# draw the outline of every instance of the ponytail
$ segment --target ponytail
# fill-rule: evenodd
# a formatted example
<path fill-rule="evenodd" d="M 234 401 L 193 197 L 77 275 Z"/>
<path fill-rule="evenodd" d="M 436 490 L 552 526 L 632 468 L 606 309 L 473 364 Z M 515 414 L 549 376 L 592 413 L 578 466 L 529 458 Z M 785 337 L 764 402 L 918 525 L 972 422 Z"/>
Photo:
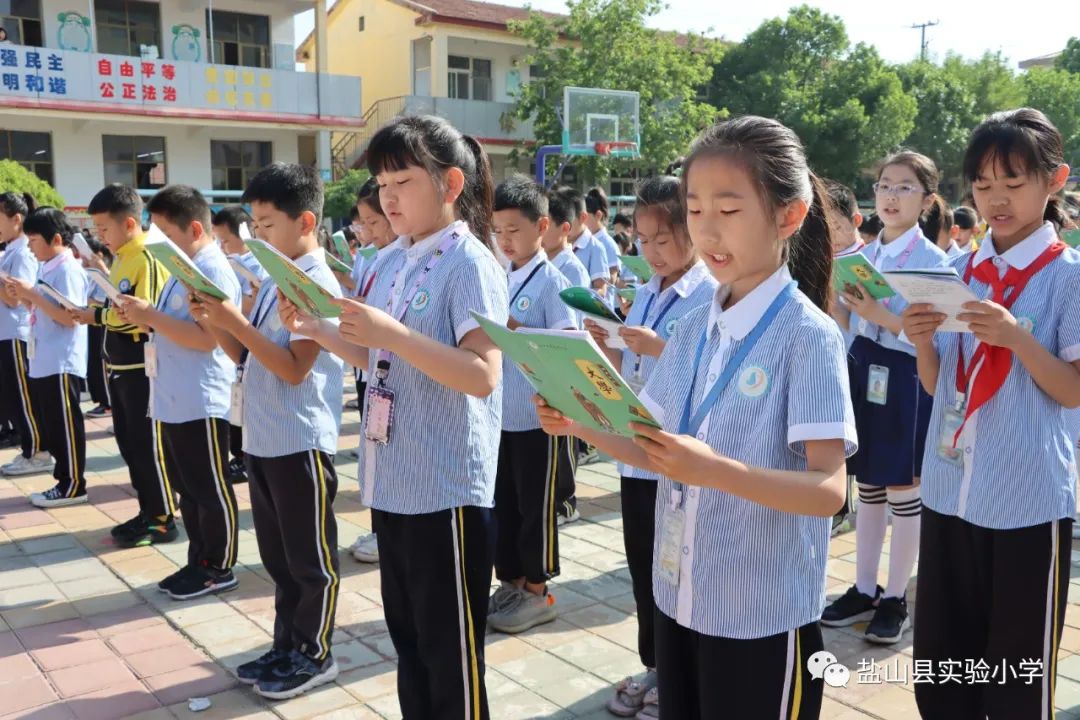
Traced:
<path fill-rule="evenodd" d="M 464 188 L 456 203 L 459 217 L 467 223 L 473 233 L 489 250 L 493 250 L 491 238 L 491 221 L 494 203 L 494 185 L 490 160 L 480 143 L 472 136 L 463 134 L 462 139 L 466 147 L 471 153 L 475 162 L 475 172 L 472 178 L 466 173 Z"/>
<path fill-rule="evenodd" d="M 1065 211 L 1061 198 L 1056 195 L 1049 197 L 1044 214 L 1044 221 L 1050 221 L 1058 232 L 1075 227 L 1074 223 Z"/>
<path fill-rule="evenodd" d="M 27 214 L 34 211 L 37 207 L 36 202 L 33 196 L 28 192 L 23 192 L 22 195 L 23 200 L 27 208 Z"/>
<path fill-rule="evenodd" d="M 813 197 L 806 217 L 801 227 L 789 241 L 787 263 L 792 276 L 798 283 L 799 289 L 821 310 L 828 312 L 831 295 L 831 282 L 833 255 L 830 228 L 827 220 L 828 192 L 822 180 L 811 171 L 810 179 Z"/>

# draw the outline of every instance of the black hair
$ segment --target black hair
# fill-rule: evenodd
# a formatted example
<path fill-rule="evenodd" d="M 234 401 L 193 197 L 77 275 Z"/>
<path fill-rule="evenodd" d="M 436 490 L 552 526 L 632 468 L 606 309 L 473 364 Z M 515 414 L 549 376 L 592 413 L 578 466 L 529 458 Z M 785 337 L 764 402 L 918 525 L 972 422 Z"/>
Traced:
<path fill-rule="evenodd" d="M 352 229 L 346 226 L 346 227 L 341 228 L 340 233 L 341 231 L 347 243 L 351 244 L 357 237 L 356 233 L 353 232 Z"/>
<path fill-rule="evenodd" d="M 357 203 L 363 203 L 370 209 L 376 212 L 380 215 L 385 216 L 379 196 L 379 187 L 376 179 L 373 177 L 368 179 L 360 189 L 358 193 Z M 357 214 L 359 214 L 358 207 Z"/>
<path fill-rule="evenodd" d="M 355 222 L 359 217 L 359 211 L 355 204 L 350 207 L 349 211 L 349 215 L 350 221 Z"/>
<path fill-rule="evenodd" d="M 576 188 L 569 186 L 560 186 L 554 189 L 554 193 L 564 196 L 569 203 L 573 214 L 573 218 L 572 222 L 580 218 L 581 214 L 586 212 L 586 203 L 584 195 Z"/>
<path fill-rule="evenodd" d="M 918 222 L 924 236 L 936 244 L 942 231 L 950 231 L 954 224 L 954 213 L 950 206 L 940 197 L 936 197 L 928 209 L 922 213 Z"/>
<path fill-rule="evenodd" d="M 804 146 L 794 131 L 775 120 L 748 115 L 717 122 L 702 132 L 694 141 L 682 167 L 682 178 L 689 178 L 693 163 L 704 157 L 726 156 L 734 159 L 744 167 L 758 187 L 760 197 L 766 208 L 772 210 L 798 200 L 807 203 L 808 211 L 800 229 L 788 241 L 786 251 L 787 264 L 800 289 L 816 306 L 827 311 L 831 294 L 832 251 L 831 236 L 826 214 L 828 197 L 823 184 L 809 169 Z M 688 185 L 685 181 L 681 184 L 685 193 Z"/>
<path fill-rule="evenodd" d="M 202 193 L 192 186 L 180 184 L 168 185 L 156 193 L 147 204 L 148 213 L 162 216 L 182 230 L 187 231 L 195 221 L 200 222 L 204 232 L 209 233 L 211 222 L 211 213 L 209 205 Z"/>
<path fill-rule="evenodd" d="M 240 232 L 240 226 L 245 223 L 251 224 L 251 217 L 243 207 L 239 205 L 230 205 L 222 208 L 212 216 L 212 224 L 218 226 L 226 226 L 233 235 L 239 236 Z"/>
<path fill-rule="evenodd" d="M 316 224 L 321 223 L 324 198 L 323 182 L 317 170 L 313 167 L 292 163 L 276 162 L 259 171 L 250 181 L 242 197 L 242 202 L 249 203 L 257 201 L 267 203 L 294 220 L 305 212 L 311 212 L 315 217 Z"/>
<path fill-rule="evenodd" d="M 549 213 L 549 202 L 543 188 L 532 179 L 520 174 L 516 174 L 496 186 L 494 197 L 493 211 L 514 209 L 518 210 L 531 222 L 535 223 L 542 217 L 546 217 Z"/>
<path fill-rule="evenodd" d="M 962 206 L 954 209 L 953 212 L 954 222 L 957 227 L 962 230 L 969 230 L 975 228 L 978 224 L 978 217 L 976 211 L 970 207 Z"/>
<path fill-rule="evenodd" d="M 24 219 L 36 208 L 36 203 L 32 195 L 29 193 L 6 192 L 0 195 L 0 211 L 7 217 L 12 218 L 16 215 L 22 215 Z"/>
<path fill-rule="evenodd" d="M 100 190 L 91 200 L 87 208 L 88 215 L 106 214 L 118 221 L 133 217 L 141 226 L 143 207 L 143 202 L 134 188 L 118 183 L 113 183 Z"/>
<path fill-rule="evenodd" d="M 940 176 L 936 165 L 929 157 L 912 150 L 905 149 L 891 154 L 880 163 L 877 174 L 879 180 L 885 168 L 894 165 L 899 165 L 907 167 L 915 174 L 917 179 L 924 189 L 924 196 L 938 192 Z"/>
<path fill-rule="evenodd" d="M 43 206 L 29 213 L 24 222 L 24 232 L 28 235 L 32 234 L 42 236 L 50 245 L 55 235 L 60 235 L 64 246 L 70 246 L 75 230 L 68 220 L 66 215 L 59 209 L 48 206 Z"/>
<path fill-rule="evenodd" d="M 111 261 L 113 256 L 107 246 L 91 234 L 83 233 L 85 242 L 93 253 L 102 255 L 107 261 Z"/>
<path fill-rule="evenodd" d="M 626 227 L 632 227 L 632 221 L 630 217 L 623 213 L 616 213 L 611 222 L 613 225 L 620 224 Z"/>
<path fill-rule="evenodd" d="M 437 187 L 443 187 L 446 170 L 457 167 L 465 177 L 463 188 L 455 203 L 456 216 L 466 222 L 473 234 L 491 250 L 491 219 L 493 199 L 493 182 L 490 160 L 479 142 L 471 136 L 463 134 L 442 118 L 431 116 L 402 116 L 378 130 L 367 147 L 368 169 L 374 177 L 387 170 L 400 171 L 412 166 L 421 167 L 427 172 Z"/>
<path fill-rule="evenodd" d="M 549 191 L 547 195 L 548 203 L 548 215 L 551 219 L 552 223 L 560 226 L 565 223 L 570 225 L 578 217 L 575 213 L 575 207 L 569 196 L 558 189 L 554 189 Z"/>
<path fill-rule="evenodd" d="M 629 234 L 622 232 L 616 232 L 612 239 L 616 242 L 620 249 L 620 254 L 626 255 L 629 254 L 635 254 L 634 250 L 636 250 Z"/>
<path fill-rule="evenodd" d="M 884 226 L 880 218 L 876 213 L 872 213 L 864 218 L 857 231 L 862 234 L 878 235 L 882 230 Z"/>
<path fill-rule="evenodd" d="M 604 190 L 598 186 L 590 189 L 585 195 L 586 211 L 591 215 L 601 211 L 605 220 L 609 214 L 609 202 L 606 194 Z"/>
<path fill-rule="evenodd" d="M 963 159 L 962 172 L 968 183 L 975 183 L 984 165 L 997 160 L 1010 178 L 1032 174 L 1047 179 L 1064 163 L 1064 145 L 1061 133 L 1041 111 L 1030 107 L 993 113 L 973 130 Z M 1060 198 L 1056 195 L 1049 197 L 1044 214 L 1044 220 L 1049 220 L 1059 229 L 1070 226 L 1070 222 L 1062 207 Z"/>
<path fill-rule="evenodd" d="M 834 209 L 841 213 L 845 218 L 852 219 L 859 211 L 856 197 L 852 189 L 845 185 L 836 181 L 827 179 L 823 179 L 828 195 Z"/>
<path fill-rule="evenodd" d="M 660 212 L 662 221 L 670 226 L 676 237 L 682 237 L 689 242 L 687 230 L 685 201 L 680 179 L 673 176 L 654 176 L 639 181 L 635 186 L 635 201 L 634 214 L 635 222 L 639 212 L 646 210 Z"/>

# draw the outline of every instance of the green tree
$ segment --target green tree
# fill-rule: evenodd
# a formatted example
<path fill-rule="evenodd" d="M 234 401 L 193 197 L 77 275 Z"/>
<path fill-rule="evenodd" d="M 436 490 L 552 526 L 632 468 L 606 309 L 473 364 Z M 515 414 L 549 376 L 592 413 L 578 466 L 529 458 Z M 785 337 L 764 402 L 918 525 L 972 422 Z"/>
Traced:
<path fill-rule="evenodd" d="M 0 160 L 0 192 L 30 193 L 39 206 L 47 205 L 63 209 L 65 205 L 64 199 L 56 191 L 53 187 L 17 162 L 10 160 Z"/>
<path fill-rule="evenodd" d="M 1025 91 L 1010 63 L 1000 52 L 987 52 L 980 58 L 970 61 L 953 54 L 948 55 L 942 65 L 946 73 L 958 79 L 969 89 L 974 99 L 974 112 L 978 121 L 996 111 L 1023 106 L 1025 99 Z"/>
<path fill-rule="evenodd" d="M 1073 73 L 1080 73 L 1080 38 L 1073 37 L 1068 40 L 1065 48 L 1061 54 L 1055 59 L 1055 68 Z"/>
<path fill-rule="evenodd" d="M 684 153 L 695 134 L 716 116 L 716 109 L 697 99 L 698 90 L 707 84 L 720 51 L 719 43 L 694 36 L 680 36 L 647 28 L 645 22 L 664 8 L 661 0 L 568 0 L 569 15 L 563 18 L 532 12 L 526 20 L 509 24 L 512 31 L 529 42 L 530 53 L 523 63 L 540 67 L 544 74 L 519 88 L 512 116 L 517 120 L 532 120 L 537 145 L 561 143 L 561 127 L 558 105 L 566 86 L 638 91 L 640 95 L 641 129 L 641 160 L 632 163 L 639 167 L 663 167 Z M 585 164 L 603 172 L 617 161 L 624 168 L 627 161 L 596 159 Z"/>
<path fill-rule="evenodd" d="M 325 218 L 340 220 L 348 218 L 352 207 L 356 204 L 357 196 L 360 189 L 370 176 L 367 170 L 354 170 L 349 171 L 339 180 L 326 184 L 324 198 L 324 205 L 323 214 Z"/>
<path fill-rule="evenodd" d="M 1066 160 L 1074 167 L 1080 166 L 1080 105 L 1077 100 L 1080 96 L 1080 75 L 1066 70 L 1036 67 L 1030 70 L 1022 76 L 1021 82 L 1026 94 L 1026 105 L 1043 111 L 1061 132 L 1064 139 Z"/>
<path fill-rule="evenodd" d="M 884 62 L 873 47 L 863 44 L 851 46 L 842 19 L 806 5 L 793 8 L 785 18 L 770 19 L 749 34 L 743 43 L 728 50 L 718 64 L 710 88 L 710 100 L 732 114 L 757 114 L 776 118 L 796 131 L 805 145 L 812 165 L 818 173 L 853 184 L 861 171 L 885 154 L 911 132 L 917 110 L 914 98 L 905 92 L 897 73 Z"/>

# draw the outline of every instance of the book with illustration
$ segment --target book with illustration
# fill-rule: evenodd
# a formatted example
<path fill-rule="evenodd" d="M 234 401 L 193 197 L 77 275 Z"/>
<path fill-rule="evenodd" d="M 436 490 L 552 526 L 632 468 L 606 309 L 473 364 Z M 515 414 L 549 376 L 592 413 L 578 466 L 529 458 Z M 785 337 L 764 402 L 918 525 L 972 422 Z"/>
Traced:
<path fill-rule="evenodd" d="M 268 243 L 260 240 L 251 239 L 244 242 L 280 290 L 300 311 L 314 318 L 323 319 L 340 317 L 341 309 L 332 303 L 335 296 L 311 278 L 290 259 Z"/>

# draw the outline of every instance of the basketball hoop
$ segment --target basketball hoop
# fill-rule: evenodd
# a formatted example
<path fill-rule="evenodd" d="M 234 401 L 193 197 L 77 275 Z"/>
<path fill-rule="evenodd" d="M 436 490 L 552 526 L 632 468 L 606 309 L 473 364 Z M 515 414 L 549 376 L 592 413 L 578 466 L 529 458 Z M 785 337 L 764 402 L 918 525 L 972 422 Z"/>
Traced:
<path fill-rule="evenodd" d="M 608 156 L 613 154 L 617 155 L 632 154 L 636 147 L 636 143 L 627 141 L 606 141 L 593 143 L 596 156 Z"/>

